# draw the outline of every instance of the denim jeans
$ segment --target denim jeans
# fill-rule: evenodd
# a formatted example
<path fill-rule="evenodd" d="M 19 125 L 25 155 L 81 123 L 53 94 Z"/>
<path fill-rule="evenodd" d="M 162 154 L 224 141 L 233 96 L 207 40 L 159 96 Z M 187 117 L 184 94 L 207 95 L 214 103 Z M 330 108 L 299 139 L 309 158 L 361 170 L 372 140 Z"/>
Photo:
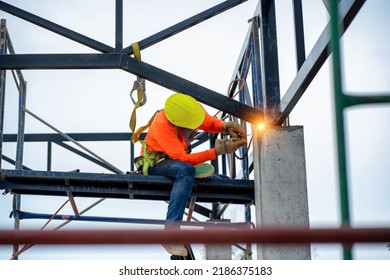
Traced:
<path fill-rule="evenodd" d="M 167 159 L 154 166 L 149 168 L 149 175 L 154 175 L 165 176 L 174 180 L 173 186 L 168 207 L 166 218 L 167 225 L 180 223 L 182 221 L 185 209 L 190 196 L 192 191 L 192 187 L 195 179 L 195 170 L 194 166 L 188 163 L 176 160 Z M 223 178 L 225 179 L 229 177 L 223 175 L 215 174 L 209 177 L 210 179 Z"/>

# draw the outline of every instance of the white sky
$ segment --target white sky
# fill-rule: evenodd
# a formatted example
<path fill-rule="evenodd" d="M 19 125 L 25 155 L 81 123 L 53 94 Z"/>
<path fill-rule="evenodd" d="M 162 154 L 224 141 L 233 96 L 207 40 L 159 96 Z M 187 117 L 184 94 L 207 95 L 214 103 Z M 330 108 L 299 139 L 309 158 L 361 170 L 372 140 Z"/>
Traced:
<path fill-rule="evenodd" d="M 132 105 L 129 94 L 135 76 L 119 70 L 56 70 L 52 71 L 28 70 L 23 72 L 28 83 L 27 108 L 64 132 L 129 132 L 128 123 Z M 224 13 L 142 51 L 142 59 L 146 62 L 221 93 L 226 93 L 248 26 L 247 20 L 253 15 L 258 0 L 251 0 Z M 348 109 L 346 113 L 348 141 L 352 225 L 361 227 L 390 226 L 390 172 L 390 149 L 388 144 L 390 137 L 390 105 L 371 105 Z M 311 227 L 337 227 L 340 222 L 337 182 L 333 99 L 329 58 L 292 113 L 290 119 L 291 125 L 304 125 L 310 219 Z M 344 83 L 346 91 L 365 93 L 390 92 L 390 48 L 389 19 L 390 2 L 385 0 L 368 0 L 343 38 Z M 12 0 L 7 2 L 111 46 L 114 46 L 114 0 L 82 1 Z M 124 46 L 129 45 L 221 2 L 217 1 L 165 1 L 124 1 Z M 169 259 L 162 246 L 80 247 L 36 247 L 21 255 L 22 259 Z M 6 18 L 9 31 L 17 53 L 91 53 L 95 51 L 0 11 L 0 18 Z M 290 1 L 277 1 L 279 63 L 281 95 L 286 91 L 296 73 L 291 5 Z M 143 201 L 107 200 L 87 215 L 165 219 L 166 203 Z M 307 56 L 328 21 L 328 14 L 321 0 L 303 0 Z M 124 171 L 129 170 L 129 158 L 128 143 L 110 143 L 106 145 L 94 143 L 82 143 Z M 53 145 L 53 170 L 67 171 L 79 168 L 83 172 L 108 172 Z M 148 103 L 138 111 L 138 124 L 144 124 L 153 112 L 162 107 L 164 100 L 172 92 L 147 82 Z M 41 213 L 54 213 L 66 198 L 22 196 L 22 210 Z M 9 72 L 7 79 L 5 133 L 17 133 L 17 93 Z M 46 170 L 46 158 L 45 143 L 26 143 L 24 165 L 37 170 Z M 358 259 L 390 259 L 386 244 L 356 246 L 354 256 Z M 340 246 L 313 244 L 312 259 L 341 259 Z M 14 221 L 7 217 L 12 208 L 10 195 L 0 196 L 0 229 L 11 229 Z M 69 228 L 97 228 L 105 227 L 134 228 L 134 225 L 82 223 L 74 222 Z M 53 132 L 27 115 L 26 133 Z M 240 222 L 245 218 L 241 206 L 229 207 L 225 217 Z M 39 229 L 45 222 L 22 220 L 22 228 Z M 15 159 L 15 144 L 4 144 L 4 155 Z M 10 246 L 0 248 L 0 259 L 8 259 L 12 252 Z M 79 210 L 88 206 L 97 199 L 77 199 Z M 194 246 L 197 259 L 202 258 L 203 246 Z M 11 165 L 3 162 L 3 168 L 14 169 Z M 69 206 L 62 213 L 73 213 Z"/>

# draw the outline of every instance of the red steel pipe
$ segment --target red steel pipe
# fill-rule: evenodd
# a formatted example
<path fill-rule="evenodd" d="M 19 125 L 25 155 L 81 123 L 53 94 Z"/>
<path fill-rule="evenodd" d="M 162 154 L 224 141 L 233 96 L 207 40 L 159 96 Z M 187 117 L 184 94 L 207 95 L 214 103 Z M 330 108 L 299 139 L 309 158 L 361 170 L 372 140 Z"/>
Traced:
<path fill-rule="evenodd" d="M 179 230 L 72 230 L 50 231 L 30 231 L 32 230 L 20 231 L 5 230 L 0 231 L 0 245 L 9 244 L 76 244 L 80 245 L 85 244 L 93 245 L 102 244 L 158 244 L 165 243 L 220 244 L 250 243 L 267 244 L 292 244 L 315 243 L 341 243 L 345 244 L 360 243 L 379 243 L 390 242 L 390 228 L 321 228 L 314 229 L 304 228 L 274 227 L 276 228 L 246 229 L 231 229 Z"/>

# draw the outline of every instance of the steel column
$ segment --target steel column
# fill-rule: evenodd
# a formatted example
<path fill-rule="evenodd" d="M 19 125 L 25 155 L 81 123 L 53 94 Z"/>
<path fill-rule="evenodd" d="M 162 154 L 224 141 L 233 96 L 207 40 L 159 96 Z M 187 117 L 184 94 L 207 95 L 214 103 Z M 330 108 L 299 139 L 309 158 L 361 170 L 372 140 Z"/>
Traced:
<path fill-rule="evenodd" d="M 116 0 L 116 7 L 115 26 L 115 52 L 118 53 L 122 52 L 123 46 L 123 0 Z"/>
<path fill-rule="evenodd" d="M 48 141 L 47 144 L 47 171 L 51 171 L 52 159 L 52 143 L 53 143 L 52 141 Z"/>
<path fill-rule="evenodd" d="M 261 0 L 259 20 L 260 22 L 260 39 L 262 62 L 261 66 L 262 74 L 262 90 L 264 106 L 264 114 L 272 119 L 278 116 L 280 98 L 278 57 L 276 27 L 275 2 L 274 0 Z"/>
<path fill-rule="evenodd" d="M 251 53 L 252 57 L 251 62 L 252 60 L 252 84 L 253 88 L 252 92 L 253 96 L 254 107 L 262 110 L 265 106 L 264 104 L 264 100 L 262 84 L 263 84 L 262 79 L 261 68 L 260 47 L 259 26 L 258 17 L 252 18 L 252 48 Z"/>
<path fill-rule="evenodd" d="M 26 88 L 27 84 L 24 80 L 20 80 L 19 89 L 20 87 L 19 96 L 19 105 L 18 112 L 19 118 L 18 116 L 19 122 L 18 120 L 19 125 L 18 129 L 17 144 L 16 159 L 15 168 L 17 170 L 22 170 L 23 168 L 24 141 L 25 123 L 25 113 L 24 109 L 26 106 Z M 16 211 L 21 209 L 21 194 L 13 194 L 13 210 Z M 20 227 L 20 222 L 19 218 L 16 214 L 14 217 L 14 229 L 19 231 Z M 19 244 L 14 243 L 13 249 L 15 254 L 19 249 Z"/>
<path fill-rule="evenodd" d="M 280 103 L 280 113 L 275 124 L 280 125 L 284 122 L 316 75 L 322 67 L 331 52 L 330 46 L 331 34 L 331 27 L 329 22 L 318 39 L 316 43 L 294 79 L 284 95 Z M 344 0 L 340 3 L 339 10 L 339 24 L 343 26 L 341 32 L 343 33 L 349 26 L 365 2 L 365 0 Z"/>
<path fill-rule="evenodd" d="M 15 165 L 15 170 L 22 170 L 23 168 L 24 141 L 25 123 L 25 114 L 24 109 L 26 105 L 26 82 L 20 80 L 19 105 L 19 122 L 17 142 L 16 160 Z M 21 194 L 13 194 L 13 210 L 16 211 L 21 209 Z M 19 231 L 20 227 L 20 222 L 19 218 L 16 214 L 14 217 L 14 229 Z M 13 253 L 15 254 L 19 249 L 19 244 L 14 243 L 13 247 L 14 249 Z"/>
<path fill-rule="evenodd" d="M 304 33 L 303 20 L 302 4 L 302 0 L 293 0 L 294 19 L 295 37 L 296 49 L 297 69 L 299 70 L 303 64 L 306 58 L 305 49 Z"/>
<path fill-rule="evenodd" d="M 2 167 L 3 148 L 4 124 L 4 120 L 5 98 L 6 76 L 6 70 L 0 70 L 0 170 Z M 1 19 L 0 32 L 0 55 L 6 55 L 7 53 L 7 40 L 6 21 L 5 19 Z"/>

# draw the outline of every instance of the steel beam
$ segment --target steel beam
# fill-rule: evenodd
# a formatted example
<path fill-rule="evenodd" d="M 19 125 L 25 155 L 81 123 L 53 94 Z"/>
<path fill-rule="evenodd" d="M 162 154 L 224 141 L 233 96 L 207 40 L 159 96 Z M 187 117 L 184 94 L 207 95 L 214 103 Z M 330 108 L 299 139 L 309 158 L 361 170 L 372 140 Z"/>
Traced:
<path fill-rule="evenodd" d="M 276 121 L 275 125 L 281 125 L 286 119 L 298 102 L 304 93 L 331 53 L 330 45 L 331 35 L 331 28 L 330 23 L 328 23 L 308 56 L 281 100 L 279 107 L 280 107 L 280 113 Z M 365 2 L 365 0 L 343 0 L 339 5 L 340 24 L 344 27 L 340 30 L 343 32 L 347 29 Z"/>
<path fill-rule="evenodd" d="M 232 81 L 240 77 L 246 77 L 248 73 L 249 67 L 251 60 L 252 38 L 252 27 L 251 25 L 248 31 L 241 50 L 237 60 L 235 68 L 232 75 L 231 80 Z M 228 93 L 230 97 L 233 93 L 234 89 L 232 87 L 231 92 Z"/>
<path fill-rule="evenodd" d="M 93 54 L 87 53 L 89 54 L 18 54 L 0 55 L 0 69 L 25 69 L 29 70 L 44 69 L 114 69 L 119 69 L 122 57 L 126 57 L 125 55 L 115 54 Z"/>
<path fill-rule="evenodd" d="M 185 30 L 206 20 L 240 4 L 248 0 L 228 0 L 213 7 L 194 16 L 187 19 L 168 28 L 161 31 L 138 42 L 141 50 L 153 45 L 176 34 Z M 122 51 L 130 55 L 133 53 L 131 45 Z"/>
<path fill-rule="evenodd" d="M 4 10 L 3 11 L 20 18 L 36 25 L 70 39 L 86 46 L 104 53 L 109 53 L 114 52 L 114 48 L 83 35 L 62 26 L 33 14 L 4 2 L 0 0 L 0 10 Z"/>
<path fill-rule="evenodd" d="M 176 91 L 185 93 L 193 97 L 203 103 L 254 124 L 260 122 L 263 117 L 263 112 L 218 93 L 207 88 L 182 78 L 156 67 L 123 54 L 36 54 L 32 55 L 28 54 L 20 55 L 0 55 L 0 69 L 121 69 L 125 71 L 144 78 L 163 87 Z"/>
<path fill-rule="evenodd" d="M 263 118 L 263 112 L 259 110 L 244 104 L 204 87 L 189 81 L 153 66 L 129 57 L 126 59 L 122 59 L 120 62 L 123 70 L 142 76 L 155 83 L 166 88 L 185 93 L 193 97 L 199 101 L 207 105 L 254 124 L 260 122 Z"/>
<path fill-rule="evenodd" d="M 81 151 L 80 150 L 73 147 L 62 142 L 60 142 L 55 141 L 49 143 L 54 143 L 63 148 L 78 155 L 79 156 L 88 160 L 100 166 L 105 168 L 110 171 L 114 173 L 119 173 L 118 170 L 109 165 L 102 161 Z"/>
<path fill-rule="evenodd" d="M 131 133 L 122 133 L 67 133 L 66 135 L 77 141 L 130 141 L 131 137 Z M 28 133 L 25 136 L 25 142 L 44 142 L 49 141 L 56 142 L 69 141 L 65 137 L 59 134 L 51 133 L 38 133 L 34 134 Z M 4 134 L 4 142 L 16 142 L 17 136 L 16 134 Z M 146 135 L 144 133 L 140 135 Z"/>
<path fill-rule="evenodd" d="M 98 197 L 151 200 L 169 200 L 171 189 L 174 181 L 164 176 L 150 176 L 114 174 L 63 172 L 8 170 L 2 170 L 0 184 L 0 189 L 8 190 L 9 188 L 14 193 L 22 194 L 43 195 L 66 196 L 66 191 L 71 191 L 74 197 Z M 193 188 L 192 195 L 197 197 L 197 201 L 202 202 L 216 202 L 242 204 L 249 204 L 253 202 L 254 198 L 254 185 L 253 180 L 207 179 L 196 179 Z"/>
<path fill-rule="evenodd" d="M 155 219 L 136 218 L 114 217 L 88 216 L 84 215 L 78 215 L 58 214 L 53 216 L 53 214 L 35 213 L 28 212 L 22 211 L 17 212 L 19 213 L 11 213 L 13 214 L 17 214 L 21 220 L 26 219 L 41 219 L 50 220 L 48 219 L 67 221 L 81 221 L 98 222 L 121 223 L 137 224 L 158 225 L 165 225 L 167 220 Z M 251 225 L 250 221 L 248 222 L 242 222 L 232 223 L 224 221 L 217 221 L 215 220 L 203 222 L 197 221 L 188 221 L 190 220 L 179 223 L 183 226 L 189 226 L 211 228 L 247 228 Z"/>
<path fill-rule="evenodd" d="M 99 51 L 103 53 L 123 52 L 132 55 L 132 48 L 129 46 L 123 49 L 123 37 L 123 0 L 116 0 L 116 4 L 115 9 L 116 13 L 115 24 L 116 29 L 115 48 L 109 46 L 57 24 L 40 17 L 21 9 L 1 1 L 0 2 L 0 9 L 8 13 L 41 27 L 53 32 L 91 48 Z M 146 48 L 174 35 L 221 13 L 242 3 L 248 0 L 228 0 L 202 12 L 181 22 L 159 32 L 140 41 L 139 45 L 141 49 Z"/>

